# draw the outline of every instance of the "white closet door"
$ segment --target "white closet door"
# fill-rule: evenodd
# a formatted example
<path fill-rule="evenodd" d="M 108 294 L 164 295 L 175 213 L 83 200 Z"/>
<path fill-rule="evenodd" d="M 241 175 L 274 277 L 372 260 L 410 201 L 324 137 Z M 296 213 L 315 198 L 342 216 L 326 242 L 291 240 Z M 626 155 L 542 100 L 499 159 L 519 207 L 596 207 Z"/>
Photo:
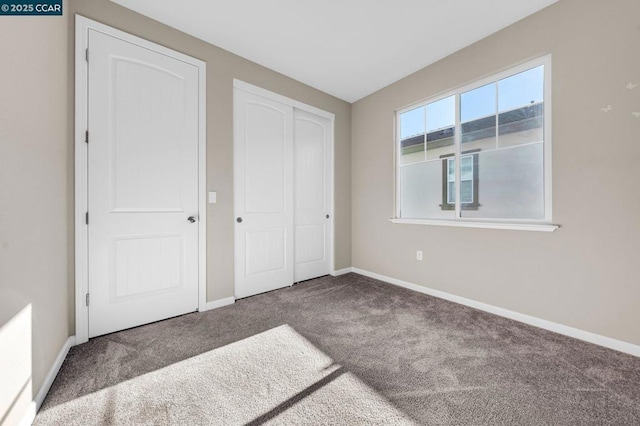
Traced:
<path fill-rule="evenodd" d="M 295 215 L 295 268 L 294 277 L 296 282 L 326 275 L 331 272 L 332 220 L 332 129 L 331 122 L 326 118 L 311 113 L 296 109 L 294 113 L 294 147 L 295 191 L 294 195 Z"/>
<path fill-rule="evenodd" d="M 293 107 L 240 90 L 234 89 L 234 141 L 235 245 L 235 297 L 240 298 L 292 285 L 293 279 Z"/>
<path fill-rule="evenodd" d="M 88 239 L 89 281 L 89 338 L 99 335 L 198 310 L 198 68 L 187 63 L 91 29 L 89 33 L 88 104 L 88 125 L 90 137 L 88 148 L 88 196 L 89 216 Z"/>

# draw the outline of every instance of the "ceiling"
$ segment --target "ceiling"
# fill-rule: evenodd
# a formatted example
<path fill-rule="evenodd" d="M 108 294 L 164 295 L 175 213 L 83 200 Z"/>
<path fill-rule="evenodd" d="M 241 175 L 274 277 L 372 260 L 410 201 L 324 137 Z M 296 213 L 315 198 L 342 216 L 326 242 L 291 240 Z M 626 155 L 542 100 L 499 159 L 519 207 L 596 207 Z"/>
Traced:
<path fill-rule="evenodd" d="M 535 12 L 556 2 L 557 0 L 399 0 L 392 1 L 350 0 L 225 0 L 153 0 L 111 0 L 119 4 L 330 94 L 349 102 L 354 102 Z"/>

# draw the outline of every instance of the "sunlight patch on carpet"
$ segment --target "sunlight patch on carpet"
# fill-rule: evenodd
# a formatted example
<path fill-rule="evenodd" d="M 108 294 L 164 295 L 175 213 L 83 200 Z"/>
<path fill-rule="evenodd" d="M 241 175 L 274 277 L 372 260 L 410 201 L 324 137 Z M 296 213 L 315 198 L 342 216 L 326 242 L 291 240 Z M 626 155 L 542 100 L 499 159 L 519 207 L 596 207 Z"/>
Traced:
<path fill-rule="evenodd" d="M 352 374 L 347 372 L 288 325 L 284 325 L 99 391 L 50 408 L 40 416 L 42 421 L 37 424 L 94 424 L 99 423 L 122 424 L 270 424 L 298 424 L 307 423 L 342 424 L 413 424 L 410 419 Z"/>

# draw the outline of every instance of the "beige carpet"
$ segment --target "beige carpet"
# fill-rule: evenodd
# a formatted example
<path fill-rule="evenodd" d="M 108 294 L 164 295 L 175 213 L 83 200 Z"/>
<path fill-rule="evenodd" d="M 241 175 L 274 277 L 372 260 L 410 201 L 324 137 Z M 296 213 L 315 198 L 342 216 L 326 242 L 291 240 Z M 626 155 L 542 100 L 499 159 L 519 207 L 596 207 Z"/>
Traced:
<path fill-rule="evenodd" d="M 202 424 L 236 425 L 243 424 L 333 424 L 338 425 L 361 424 L 413 424 L 408 418 L 354 376 L 348 373 L 286 324 L 232 344 L 219 348 L 70 401 L 48 408 L 46 416 L 50 424 L 80 425 L 99 424 L 187 424 L 191 425 Z"/>

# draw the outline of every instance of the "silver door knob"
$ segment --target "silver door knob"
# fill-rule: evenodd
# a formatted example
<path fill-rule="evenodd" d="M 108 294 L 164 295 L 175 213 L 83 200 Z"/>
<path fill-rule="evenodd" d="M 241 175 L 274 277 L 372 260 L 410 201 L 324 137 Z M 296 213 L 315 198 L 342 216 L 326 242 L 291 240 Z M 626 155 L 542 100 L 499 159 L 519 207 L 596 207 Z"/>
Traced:
<path fill-rule="evenodd" d="M 187 220 L 191 223 L 195 223 L 196 221 L 195 217 L 193 216 L 189 216 Z"/>

